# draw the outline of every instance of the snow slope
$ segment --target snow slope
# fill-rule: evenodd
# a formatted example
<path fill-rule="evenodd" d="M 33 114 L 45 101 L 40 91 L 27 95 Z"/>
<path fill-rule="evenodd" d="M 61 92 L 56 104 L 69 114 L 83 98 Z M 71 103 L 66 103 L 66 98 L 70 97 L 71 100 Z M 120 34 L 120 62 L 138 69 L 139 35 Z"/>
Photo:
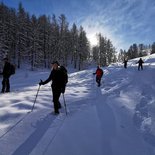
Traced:
<path fill-rule="evenodd" d="M 102 81 L 102 85 L 100 88 L 96 86 L 94 74 L 92 74 L 96 68 L 91 69 L 69 74 L 69 82 L 66 90 L 65 97 L 68 113 L 67 117 L 65 114 L 65 109 L 62 107 L 60 115 L 56 116 L 51 114 L 53 110 L 52 97 L 50 83 L 41 87 L 37 100 L 34 111 L 29 113 L 32 107 L 38 87 L 38 83 L 40 79 L 46 79 L 48 76 L 50 71 L 43 71 L 35 72 L 20 70 L 13 76 L 11 78 L 11 83 L 12 93 L 0 94 L 0 155 L 154 155 L 155 153 L 155 77 L 155 55 L 151 55 L 143 58 L 145 60 L 144 71 L 138 71 L 136 63 L 139 59 L 133 59 L 128 62 L 128 68 L 124 69 L 122 64 L 115 64 L 104 69 L 104 76 Z M 63 97 L 61 96 L 60 100 L 63 106 Z"/>

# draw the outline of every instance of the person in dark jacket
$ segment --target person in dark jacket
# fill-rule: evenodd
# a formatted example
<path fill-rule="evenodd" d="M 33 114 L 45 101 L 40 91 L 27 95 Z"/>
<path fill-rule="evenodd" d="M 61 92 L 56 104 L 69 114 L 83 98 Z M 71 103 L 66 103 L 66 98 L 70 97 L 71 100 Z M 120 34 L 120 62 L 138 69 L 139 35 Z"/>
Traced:
<path fill-rule="evenodd" d="M 52 89 L 53 96 L 54 110 L 55 114 L 59 114 L 59 110 L 61 107 L 61 105 L 59 101 L 59 96 L 60 98 L 61 93 L 65 93 L 65 91 L 66 85 L 68 81 L 67 70 L 62 69 L 60 65 L 59 67 L 59 63 L 56 61 L 51 64 L 52 70 L 49 76 L 45 81 L 41 81 L 39 84 L 39 85 L 43 85 L 48 83 L 48 82 L 52 81 L 51 87 Z M 66 72 L 66 73 L 63 72 L 67 71 Z"/>
<path fill-rule="evenodd" d="M 101 84 L 101 79 L 103 75 L 103 70 L 98 66 L 97 65 L 97 69 L 95 73 L 92 73 L 95 75 L 96 73 L 96 81 L 98 85 L 99 88 Z"/>
<path fill-rule="evenodd" d="M 128 60 L 126 59 L 125 58 L 123 64 L 124 62 L 124 68 L 126 69 L 127 68 L 127 64 Z"/>
<path fill-rule="evenodd" d="M 143 69 L 143 64 L 144 62 L 141 57 L 137 63 L 138 63 L 138 70 L 140 70 L 140 67 L 142 71 Z"/>
<path fill-rule="evenodd" d="M 10 92 L 10 84 L 9 79 L 11 75 L 10 72 L 10 68 L 11 66 L 9 61 L 8 58 L 4 58 L 3 61 L 4 59 L 4 65 L 2 73 L 3 77 L 2 84 L 2 88 L 1 93 L 8 92 Z"/>

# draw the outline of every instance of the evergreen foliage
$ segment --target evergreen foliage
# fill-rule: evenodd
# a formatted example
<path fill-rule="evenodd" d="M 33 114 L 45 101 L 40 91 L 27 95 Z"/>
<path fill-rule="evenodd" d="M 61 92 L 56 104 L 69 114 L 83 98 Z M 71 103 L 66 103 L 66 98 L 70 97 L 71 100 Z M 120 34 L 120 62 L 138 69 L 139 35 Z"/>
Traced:
<path fill-rule="evenodd" d="M 57 18 L 54 14 L 52 17 L 44 15 L 37 17 L 34 15 L 30 16 L 28 12 L 27 13 L 20 2 L 17 10 L 10 8 L 6 7 L 1 1 L 0 6 L 0 61 L 7 55 L 10 60 L 19 68 L 23 65 L 27 64 L 31 66 L 31 70 L 33 70 L 40 67 L 49 68 L 50 64 L 54 60 L 58 61 L 65 66 L 72 64 L 75 69 L 81 70 L 87 62 L 90 62 L 91 54 L 90 44 L 87 37 L 86 33 L 82 26 L 78 28 L 75 22 L 70 29 L 69 24 L 64 14 L 62 14 Z M 116 61 L 116 52 L 114 47 L 109 39 L 105 38 L 99 34 L 98 37 L 99 41 L 99 45 L 93 48 L 93 57 L 96 62 L 104 66 Z"/>
<path fill-rule="evenodd" d="M 98 46 L 93 47 L 93 58 L 99 65 L 103 66 L 107 66 L 112 63 L 115 62 L 116 62 L 116 50 L 112 44 L 112 42 L 108 39 L 105 37 L 104 37 L 100 34 L 98 34 Z"/>

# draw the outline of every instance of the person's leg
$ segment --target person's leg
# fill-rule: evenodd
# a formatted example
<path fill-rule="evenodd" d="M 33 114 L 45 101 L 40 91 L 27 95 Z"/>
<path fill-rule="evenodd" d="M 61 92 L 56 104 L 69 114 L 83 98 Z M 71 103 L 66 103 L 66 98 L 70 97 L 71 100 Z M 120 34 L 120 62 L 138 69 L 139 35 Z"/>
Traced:
<path fill-rule="evenodd" d="M 9 78 L 6 78 L 6 92 L 10 92 L 10 85 Z"/>
<path fill-rule="evenodd" d="M 61 109 L 61 104 L 59 100 L 58 103 L 58 109 Z"/>
<path fill-rule="evenodd" d="M 53 96 L 54 110 L 56 114 L 59 114 L 59 105 L 60 101 L 59 103 L 59 98 L 61 94 L 61 91 L 56 89 L 52 89 L 53 95 Z"/>
<path fill-rule="evenodd" d="M 1 92 L 4 93 L 5 91 L 6 84 L 6 80 L 3 76 L 2 84 L 2 88 Z"/>
<path fill-rule="evenodd" d="M 96 76 L 96 80 L 99 87 L 100 85 L 101 78 L 97 77 Z"/>
<path fill-rule="evenodd" d="M 101 84 L 101 78 L 99 78 L 98 81 L 98 85 L 100 88 Z"/>

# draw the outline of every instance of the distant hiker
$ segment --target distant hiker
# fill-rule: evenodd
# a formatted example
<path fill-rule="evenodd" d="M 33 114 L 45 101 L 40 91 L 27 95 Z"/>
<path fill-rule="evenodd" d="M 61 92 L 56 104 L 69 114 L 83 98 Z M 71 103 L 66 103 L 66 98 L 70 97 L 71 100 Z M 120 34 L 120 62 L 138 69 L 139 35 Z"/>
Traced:
<path fill-rule="evenodd" d="M 8 92 L 10 92 L 10 84 L 9 79 L 11 75 L 11 70 L 10 72 L 11 68 L 11 65 L 8 59 L 9 58 L 4 58 L 3 61 L 4 61 L 4 65 L 3 70 L 1 74 L 3 75 L 2 86 L 2 88 L 1 93 Z"/>
<path fill-rule="evenodd" d="M 61 103 L 59 102 L 59 98 L 62 92 L 64 95 L 65 91 L 66 85 L 68 81 L 67 69 L 66 71 L 65 67 L 58 65 L 60 64 L 56 61 L 55 61 L 51 63 L 51 66 L 52 70 L 49 76 L 45 81 L 41 81 L 39 84 L 39 85 L 43 85 L 48 83 L 48 82 L 52 81 L 51 87 L 52 89 L 53 96 L 54 110 L 55 114 L 59 114 L 59 110 L 61 107 Z"/>
<path fill-rule="evenodd" d="M 99 88 L 101 84 L 101 79 L 103 75 L 103 70 L 98 66 L 97 65 L 97 69 L 95 73 L 92 74 L 96 75 L 96 81 L 98 85 Z"/>
<path fill-rule="evenodd" d="M 142 71 L 143 69 L 143 64 L 144 62 L 141 57 L 137 63 L 138 63 L 138 70 L 140 70 L 140 67 Z"/>
<path fill-rule="evenodd" d="M 124 62 L 124 68 L 127 68 L 127 64 L 128 60 L 126 59 L 125 58 L 123 64 Z"/>

